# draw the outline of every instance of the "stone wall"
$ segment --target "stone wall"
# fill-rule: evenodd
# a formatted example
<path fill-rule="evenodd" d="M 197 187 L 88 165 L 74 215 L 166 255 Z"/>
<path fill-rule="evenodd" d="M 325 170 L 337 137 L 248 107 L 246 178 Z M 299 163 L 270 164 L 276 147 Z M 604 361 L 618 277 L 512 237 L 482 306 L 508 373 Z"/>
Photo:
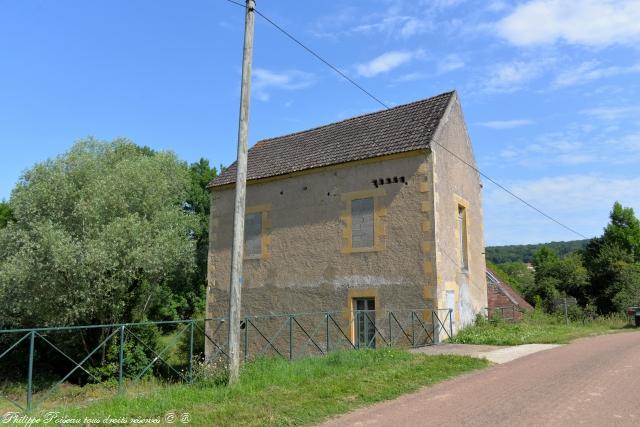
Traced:
<path fill-rule="evenodd" d="M 437 299 L 439 308 L 447 308 L 447 291 L 452 292 L 455 299 L 454 317 L 455 323 L 454 332 L 473 322 L 477 313 L 482 313 L 487 306 L 487 293 L 485 271 L 482 200 L 480 176 L 470 166 L 476 165 L 472 149 L 457 95 L 452 101 L 449 114 L 446 114 L 434 139 L 438 143 L 432 143 L 432 156 L 433 170 L 436 242 L 436 255 Z M 460 206 L 465 207 L 467 227 L 467 251 L 468 269 L 463 269 L 461 263 L 461 247 L 458 220 L 458 210 Z"/>
<path fill-rule="evenodd" d="M 421 192 L 427 177 L 428 151 L 417 151 L 408 154 L 337 166 L 250 184 L 247 188 L 247 212 L 263 212 L 262 256 L 245 259 L 242 298 L 242 312 L 245 316 L 328 311 L 343 311 L 346 322 L 350 318 L 351 302 L 354 297 L 375 298 L 376 310 L 402 310 L 425 307 L 424 284 L 434 279 L 424 270 L 423 237 L 425 229 L 432 233 L 433 226 L 425 223 L 425 193 Z M 233 186 L 215 188 L 211 193 L 210 243 L 208 281 L 208 316 L 214 317 L 227 315 L 234 190 Z M 375 246 L 366 250 L 351 247 L 351 201 L 363 197 L 373 197 L 375 202 Z M 426 313 L 424 321 L 430 322 Z"/>
<path fill-rule="evenodd" d="M 488 315 L 489 319 L 498 317 L 509 320 L 522 320 L 523 316 L 523 309 L 512 301 L 497 284 L 493 284 L 487 281 L 488 305 Z"/>

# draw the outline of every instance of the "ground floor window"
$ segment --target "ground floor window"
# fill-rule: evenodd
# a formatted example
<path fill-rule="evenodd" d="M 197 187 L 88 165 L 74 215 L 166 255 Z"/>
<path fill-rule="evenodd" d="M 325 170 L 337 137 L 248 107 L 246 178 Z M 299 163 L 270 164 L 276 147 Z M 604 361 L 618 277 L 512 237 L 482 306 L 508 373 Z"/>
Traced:
<path fill-rule="evenodd" d="M 355 328 L 355 345 L 359 348 L 375 348 L 375 298 L 354 298 L 353 300 Z"/>

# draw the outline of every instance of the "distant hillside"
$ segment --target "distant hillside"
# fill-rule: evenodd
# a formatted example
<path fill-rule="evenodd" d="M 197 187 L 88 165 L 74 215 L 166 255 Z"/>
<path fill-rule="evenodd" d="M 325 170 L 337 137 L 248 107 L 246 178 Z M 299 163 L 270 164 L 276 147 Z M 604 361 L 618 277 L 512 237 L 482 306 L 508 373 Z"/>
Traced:
<path fill-rule="evenodd" d="M 507 262 L 512 262 L 521 261 L 527 263 L 532 262 L 534 253 L 542 246 L 546 245 L 550 247 L 560 255 L 565 255 L 584 248 L 590 240 L 580 240 L 561 242 L 554 242 L 538 244 L 500 246 L 486 247 L 486 259 L 496 264 L 501 264 Z"/>

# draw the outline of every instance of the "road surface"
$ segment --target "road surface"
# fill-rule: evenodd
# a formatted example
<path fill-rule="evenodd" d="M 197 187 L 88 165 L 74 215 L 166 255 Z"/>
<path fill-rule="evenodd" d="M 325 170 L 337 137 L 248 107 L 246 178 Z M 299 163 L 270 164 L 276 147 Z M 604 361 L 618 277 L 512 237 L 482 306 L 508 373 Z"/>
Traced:
<path fill-rule="evenodd" d="M 561 426 L 640 426 L 640 332 L 626 332 L 581 339 L 568 345 L 541 352 L 448 381 L 393 400 L 361 409 L 329 421 L 326 426 Z"/>

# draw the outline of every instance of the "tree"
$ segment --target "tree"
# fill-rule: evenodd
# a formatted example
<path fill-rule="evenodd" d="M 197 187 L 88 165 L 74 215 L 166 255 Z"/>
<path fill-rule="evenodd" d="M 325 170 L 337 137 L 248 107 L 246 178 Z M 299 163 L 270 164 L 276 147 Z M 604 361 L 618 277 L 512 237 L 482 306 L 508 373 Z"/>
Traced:
<path fill-rule="evenodd" d="M 508 262 L 499 265 L 499 267 L 511 280 L 507 282 L 522 295 L 524 294 L 526 289 L 531 288 L 535 282 L 534 272 L 530 269 L 528 265 L 522 262 Z"/>
<path fill-rule="evenodd" d="M 610 222 L 605 229 L 602 236 L 592 239 L 585 250 L 585 261 L 591 281 L 591 291 L 599 311 L 603 313 L 622 311 L 628 306 L 640 304 L 640 277 L 639 273 L 640 257 L 640 222 L 635 216 L 633 209 L 624 207 L 616 201 L 610 214 Z"/>
<path fill-rule="evenodd" d="M 574 253 L 561 258 L 550 247 L 544 246 L 535 252 L 533 258 L 535 270 L 533 286 L 525 289 L 525 298 L 533 303 L 536 299 L 540 298 L 547 309 L 551 310 L 553 306 L 553 300 L 559 297 L 575 297 L 581 305 L 586 305 L 590 300 L 588 289 L 588 274 L 583 264 L 581 254 Z"/>
<path fill-rule="evenodd" d="M 216 167 L 211 167 L 208 160 L 201 158 L 198 162 L 192 163 L 189 167 L 190 184 L 185 206 L 196 218 L 196 226 L 193 230 L 192 237 L 195 242 L 196 250 L 196 267 L 187 277 L 182 277 L 176 285 L 182 289 L 181 293 L 186 299 L 186 304 L 181 312 L 182 317 L 191 317 L 202 314 L 201 309 L 204 305 L 206 294 L 207 269 L 209 238 L 209 220 L 210 204 L 207 186 L 217 175 Z"/>
<path fill-rule="evenodd" d="M 605 243 L 618 247 L 629 254 L 633 258 L 634 262 L 640 262 L 640 220 L 635 217 L 633 208 L 625 208 L 618 202 L 616 201 L 610 214 L 610 222 L 607 226 L 602 237 Z"/>
<path fill-rule="evenodd" d="M 3 201 L 1 202 L 0 203 L 0 229 L 5 228 L 12 216 L 12 215 L 10 207 L 8 203 L 4 201 Z"/>
<path fill-rule="evenodd" d="M 200 227 L 196 215 L 184 209 L 191 183 L 187 166 L 171 153 L 153 151 L 122 139 L 107 143 L 89 139 L 75 144 L 67 153 L 34 166 L 22 176 L 9 201 L 13 218 L 0 232 L 0 326 L 37 326 L 129 322 L 159 316 L 173 318 L 186 299 L 175 285 L 195 270 L 196 243 L 192 233 Z"/>

